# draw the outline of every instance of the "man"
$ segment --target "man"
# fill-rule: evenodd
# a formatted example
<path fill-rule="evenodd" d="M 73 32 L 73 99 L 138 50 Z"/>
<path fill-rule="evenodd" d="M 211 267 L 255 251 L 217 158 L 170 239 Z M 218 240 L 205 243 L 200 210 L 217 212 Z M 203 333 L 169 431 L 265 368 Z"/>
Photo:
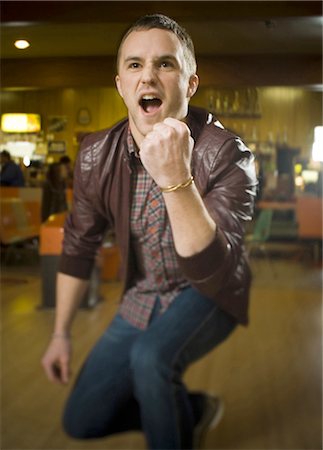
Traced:
<path fill-rule="evenodd" d="M 110 130 L 96 133 L 86 138 L 81 148 L 75 170 L 73 210 L 66 223 L 63 253 L 57 283 L 57 310 L 54 334 L 43 359 L 43 365 L 50 381 L 68 383 L 71 348 L 70 337 L 71 325 L 80 300 L 87 287 L 95 255 L 107 229 L 114 228 L 122 256 L 122 275 L 125 287 L 118 313 L 87 359 L 66 406 L 64 417 L 65 431 L 77 438 L 91 438 L 134 429 L 143 429 L 150 449 L 192 449 L 212 419 L 218 420 L 221 409 L 219 400 L 201 393 L 188 393 L 182 381 L 182 375 L 187 366 L 211 350 L 228 336 L 238 323 L 247 323 L 247 309 L 250 275 L 243 247 L 244 223 L 251 219 L 256 181 L 252 155 L 238 138 L 214 124 L 212 116 L 203 110 L 187 107 L 198 86 L 194 49 L 190 37 L 176 22 L 162 15 L 152 15 L 138 20 L 123 37 L 118 53 L 116 85 L 128 109 L 128 119 L 118 124 Z"/>
<path fill-rule="evenodd" d="M 14 187 L 23 187 L 25 183 L 23 173 L 19 165 L 14 162 L 11 158 L 10 154 L 7 150 L 3 150 L 0 155 L 1 155 L 1 165 L 0 182 L 1 186 Z"/>

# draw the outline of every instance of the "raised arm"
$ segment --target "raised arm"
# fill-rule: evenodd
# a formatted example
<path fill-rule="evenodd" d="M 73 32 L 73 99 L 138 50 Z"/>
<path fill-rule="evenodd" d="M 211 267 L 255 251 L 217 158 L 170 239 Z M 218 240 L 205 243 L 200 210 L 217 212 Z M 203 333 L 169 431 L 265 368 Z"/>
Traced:
<path fill-rule="evenodd" d="M 239 276 L 248 272 L 244 256 L 243 241 L 244 231 L 246 223 L 251 220 L 257 181 L 256 179 L 252 155 L 240 140 L 233 137 L 220 137 L 211 132 L 205 135 L 205 145 L 211 150 L 203 152 L 203 158 L 207 159 L 206 163 L 194 168 L 198 177 L 197 182 L 199 189 L 189 181 L 191 176 L 191 158 L 193 142 L 186 124 L 173 119 L 166 119 L 160 124 L 156 124 L 153 130 L 145 137 L 140 148 L 141 159 L 146 169 L 161 188 L 171 225 L 179 263 L 183 272 L 192 285 L 205 295 L 218 300 L 218 292 L 227 286 L 240 285 Z M 179 184 L 186 186 L 173 190 L 172 187 Z M 201 172 L 206 170 L 205 174 L 201 177 Z"/>
<path fill-rule="evenodd" d="M 178 254 L 183 257 L 188 257 L 198 253 L 211 243 L 215 235 L 216 225 L 207 210 L 194 182 L 190 182 L 191 172 L 191 155 L 194 144 L 188 128 L 185 123 L 169 118 L 160 123 L 155 125 L 153 131 L 147 135 L 141 146 L 140 153 L 141 159 L 146 169 L 162 189 L 165 203 L 173 233 L 175 247 Z M 187 187 L 176 187 L 181 184 Z"/>
<path fill-rule="evenodd" d="M 194 183 L 190 183 L 191 171 L 191 158 L 193 143 L 188 127 L 184 123 L 174 119 L 169 118 L 154 126 L 153 131 L 147 135 L 141 146 L 140 153 L 141 159 L 148 172 L 162 189 L 166 207 L 172 229 L 176 251 L 181 256 L 185 257 L 194 255 L 208 246 L 215 236 L 216 224 L 208 212 Z M 189 183 L 187 187 L 172 190 L 174 186 Z"/>

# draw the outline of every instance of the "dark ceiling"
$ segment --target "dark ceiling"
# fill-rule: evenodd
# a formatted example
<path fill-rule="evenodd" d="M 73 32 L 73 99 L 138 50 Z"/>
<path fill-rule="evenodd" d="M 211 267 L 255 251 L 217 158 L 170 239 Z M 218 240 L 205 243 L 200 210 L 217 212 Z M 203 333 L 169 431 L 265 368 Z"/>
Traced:
<path fill-rule="evenodd" d="M 3 58 L 70 56 L 114 55 L 121 35 L 125 28 L 139 16 L 147 13 L 160 12 L 169 15 L 182 24 L 191 34 L 195 43 L 197 54 L 205 55 L 238 54 L 320 54 L 322 43 L 322 2 L 300 1 L 253 1 L 249 2 L 239 1 L 177 2 L 165 1 L 161 2 L 85 1 L 34 1 L 1 1 L 2 40 L 1 53 Z M 16 50 L 12 43 L 18 38 L 24 38 L 31 41 L 31 46 L 27 51 Z"/>
<path fill-rule="evenodd" d="M 282 59 L 291 58 L 301 68 L 316 60 L 316 68 L 322 56 L 322 3 L 318 1 L 174 1 L 152 2 L 98 1 L 1 1 L 1 57 L 12 64 L 14 60 L 55 58 L 114 57 L 122 33 L 135 19 L 144 14 L 159 12 L 170 16 L 181 23 L 191 33 L 196 49 L 197 57 L 215 58 L 236 57 L 248 61 L 257 55 L 259 59 L 277 57 Z M 15 49 L 13 42 L 19 38 L 29 39 L 31 47 L 24 51 Z"/>

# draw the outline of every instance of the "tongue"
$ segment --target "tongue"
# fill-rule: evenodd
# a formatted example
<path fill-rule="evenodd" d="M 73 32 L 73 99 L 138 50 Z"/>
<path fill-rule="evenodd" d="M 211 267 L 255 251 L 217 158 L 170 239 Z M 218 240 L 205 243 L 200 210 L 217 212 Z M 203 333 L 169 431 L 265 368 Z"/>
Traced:
<path fill-rule="evenodd" d="M 154 99 L 152 100 L 145 100 L 143 103 L 143 109 L 148 113 L 152 113 L 159 109 L 161 102 L 159 99 Z"/>

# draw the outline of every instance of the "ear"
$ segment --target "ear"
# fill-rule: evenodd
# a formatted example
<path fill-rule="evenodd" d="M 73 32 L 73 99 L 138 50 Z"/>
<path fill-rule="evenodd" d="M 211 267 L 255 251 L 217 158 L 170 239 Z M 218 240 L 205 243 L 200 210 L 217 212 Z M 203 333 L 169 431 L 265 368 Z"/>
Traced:
<path fill-rule="evenodd" d="M 116 75 L 115 80 L 116 86 L 120 96 L 123 98 L 122 90 L 121 85 L 120 79 L 119 75 Z"/>
<path fill-rule="evenodd" d="M 187 96 L 189 99 L 194 95 L 197 90 L 199 83 L 199 79 L 197 75 L 195 74 L 191 76 L 189 80 L 189 84 L 187 92 Z"/>

